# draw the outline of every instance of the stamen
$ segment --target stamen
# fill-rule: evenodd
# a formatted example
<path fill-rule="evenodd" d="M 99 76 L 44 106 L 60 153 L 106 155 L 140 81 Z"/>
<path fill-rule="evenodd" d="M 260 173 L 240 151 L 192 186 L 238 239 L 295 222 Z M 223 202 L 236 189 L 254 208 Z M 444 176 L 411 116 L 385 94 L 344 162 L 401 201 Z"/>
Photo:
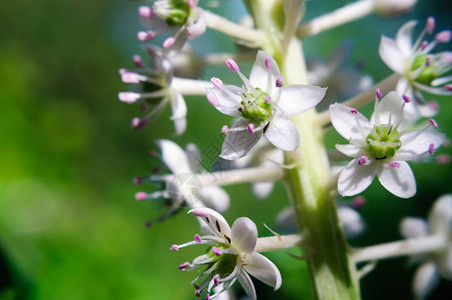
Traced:
<path fill-rule="evenodd" d="M 432 156 L 435 152 L 435 148 L 433 143 L 431 143 L 428 148 L 428 151 Z"/>
<path fill-rule="evenodd" d="M 154 39 L 156 35 L 154 31 L 148 30 L 150 31 L 139 31 L 137 34 L 137 36 L 138 40 L 143 42 L 150 41 Z"/>
<path fill-rule="evenodd" d="M 438 103 L 435 101 L 430 101 L 425 104 L 431 109 L 434 110 L 438 110 Z M 451 87 L 452 89 L 452 86 Z"/>
<path fill-rule="evenodd" d="M 446 84 L 444 87 L 446 90 L 451 91 L 452 91 L 452 84 Z"/>
<path fill-rule="evenodd" d="M 389 165 L 390 167 L 395 168 L 395 167 L 398 168 L 400 167 L 400 163 L 396 162 L 390 162 Z"/>
<path fill-rule="evenodd" d="M 437 130 L 438 126 L 437 122 L 433 119 L 429 119 L 430 124 L 434 127 L 435 130 L 436 128 Z"/>
<path fill-rule="evenodd" d="M 226 64 L 229 69 L 234 72 L 240 72 L 240 70 L 237 64 L 232 58 L 228 58 L 226 61 Z"/>
<path fill-rule="evenodd" d="M 135 199 L 139 201 L 148 199 L 148 194 L 144 192 L 137 192 L 135 195 Z"/>
<path fill-rule="evenodd" d="M 450 156 L 448 155 L 444 154 L 442 155 L 438 155 L 436 159 L 437 163 L 442 164 L 449 164 L 451 160 Z"/>
<path fill-rule="evenodd" d="M 352 207 L 356 209 L 359 209 L 365 204 L 366 200 L 363 196 L 358 196 L 354 198 L 352 202 Z"/>
<path fill-rule="evenodd" d="M 215 275 L 213 279 L 214 279 L 214 283 L 215 285 L 219 285 L 220 283 L 219 279 L 219 275 Z"/>
<path fill-rule="evenodd" d="M 276 81 L 276 87 L 280 88 L 281 87 L 284 85 L 284 81 L 283 77 L 278 77 Z"/>
<path fill-rule="evenodd" d="M 220 256 L 222 254 L 222 250 L 216 247 L 212 247 L 211 251 L 217 256 Z"/>
<path fill-rule="evenodd" d="M 445 31 L 442 31 L 435 36 L 435 40 L 440 43 L 448 43 L 451 39 L 451 35 L 452 35 L 451 31 L 447 30 L 443 30 Z"/>
<path fill-rule="evenodd" d="M 228 126 L 226 125 L 224 125 L 221 130 L 222 133 L 226 135 L 228 134 L 229 130 Z"/>
<path fill-rule="evenodd" d="M 425 50 L 426 46 L 427 48 L 428 42 L 427 41 L 423 41 L 420 47 L 421 52 L 422 51 Z"/>
<path fill-rule="evenodd" d="M 138 12 L 139 16 L 146 19 L 153 18 L 155 15 L 155 13 L 153 9 L 147 6 L 140 6 L 138 10 Z"/>
<path fill-rule="evenodd" d="M 432 17 L 428 17 L 426 23 L 426 27 L 428 34 L 432 34 L 435 28 L 435 23 L 436 23 L 434 18 Z"/>
<path fill-rule="evenodd" d="M 357 115 L 358 113 L 359 112 L 355 109 L 352 109 L 349 111 L 353 114 Z"/>
<path fill-rule="evenodd" d="M 201 243 L 202 241 L 200 236 L 198 235 L 200 234 L 196 234 L 194 237 L 194 239 L 197 243 Z"/>
<path fill-rule="evenodd" d="M 217 89 L 218 87 L 218 89 L 223 91 L 224 89 L 223 83 L 219 78 L 213 77 L 211 78 L 211 82 Z"/>
<path fill-rule="evenodd" d="M 366 156 L 362 156 L 362 157 L 358 159 L 358 165 L 360 165 L 360 166 L 365 164 L 367 162 L 368 158 Z"/>
<path fill-rule="evenodd" d="M 134 176 L 133 181 L 135 185 L 140 185 L 142 184 L 142 180 L 141 177 L 135 177 Z"/>
<path fill-rule="evenodd" d="M 195 296 L 197 297 L 201 297 L 200 296 L 203 291 L 202 289 L 197 289 L 195 292 Z"/>
<path fill-rule="evenodd" d="M 431 60 L 432 62 L 433 57 L 430 53 L 428 56 L 427 54 L 425 65 L 427 67 L 431 65 Z"/>
<path fill-rule="evenodd" d="M 184 263 L 180 265 L 179 264 L 179 269 L 183 271 L 185 271 L 188 266 L 190 265 L 188 264 L 190 263 L 186 262 Z"/>
<path fill-rule="evenodd" d="M 271 100 L 271 97 L 270 96 L 266 96 L 265 99 L 265 100 L 268 104 Z"/>
<path fill-rule="evenodd" d="M 136 117 L 132 119 L 130 124 L 131 128 L 133 128 L 137 130 L 140 130 L 144 128 L 149 122 L 149 120 L 145 119 L 141 119 L 138 117 Z"/>
<path fill-rule="evenodd" d="M 205 300 L 209 300 L 210 296 L 210 294 L 206 294 L 205 298 L 203 299 Z"/>
<path fill-rule="evenodd" d="M 150 228 L 152 226 L 152 222 L 150 221 L 146 221 L 145 223 L 145 227 L 148 228 Z"/>
<path fill-rule="evenodd" d="M 378 100 L 381 100 L 382 98 L 382 94 L 380 88 L 377 88 L 376 91 L 376 96 Z"/>
<path fill-rule="evenodd" d="M 217 97 L 212 93 L 207 93 L 206 95 L 208 102 L 212 105 L 216 107 L 219 107 L 220 105 L 220 103 Z"/>
<path fill-rule="evenodd" d="M 411 101 L 411 99 L 406 95 L 402 95 L 402 99 L 406 102 L 404 103 L 410 103 Z"/>
<path fill-rule="evenodd" d="M 136 67 L 139 68 L 144 68 L 144 63 L 140 55 L 134 55 L 133 57 L 133 61 Z"/>
<path fill-rule="evenodd" d="M 178 245 L 174 244 L 170 247 L 171 248 L 168 250 L 172 251 L 178 251 L 179 249 Z M 188 267 L 188 262 L 187 265 Z"/>
<path fill-rule="evenodd" d="M 210 215 L 209 214 L 201 210 L 195 209 L 192 210 L 188 212 L 191 213 L 189 212 L 193 213 L 195 216 L 200 217 L 204 217 L 206 218 Z"/>
<path fill-rule="evenodd" d="M 251 123 L 247 126 L 247 130 L 250 134 L 254 135 L 255 133 L 255 125 L 252 123 Z"/>
<path fill-rule="evenodd" d="M 194 0 L 187 0 L 187 2 L 190 8 L 194 8 L 195 7 L 197 3 L 196 2 L 198 1 Z"/>
<path fill-rule="evenodd" d="M 140 83 L 140 80 L 143 76 L 133 72 L 123 72 L 121 75 L 121 80 L 125 83 L 137 84 Z"/>
<path fill-rule="evenodd" d="M 265 61 L 265 65 L 268 70 L 271 70 L 271 59 L 270 57 L 266 57 Z"/>
<path fill-rule="evenodd" d="M 121 92 L 117 94 L 120 101 L 128 103 L 133 103 L 137 101 L 141 96 L 139 93 L 131 92 Z"/>

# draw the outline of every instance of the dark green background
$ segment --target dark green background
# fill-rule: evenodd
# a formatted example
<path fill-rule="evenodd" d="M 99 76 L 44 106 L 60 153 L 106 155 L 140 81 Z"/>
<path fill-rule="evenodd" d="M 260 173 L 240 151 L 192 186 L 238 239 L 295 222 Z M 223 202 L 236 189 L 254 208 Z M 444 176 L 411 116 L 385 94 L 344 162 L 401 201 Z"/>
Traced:
<path fill-rule="evenodd" d="M 194 289 L 188 285 L 195 274 L 180 272 L 176 266 L 200 253 L 196 246 L 173 254 L 168 251 L 169 245 L 190 240 L 199 228 L 193 217 L 181 214 L 164 223 L 146 229 L 145 222 L 158 216 L 156 203 L 136 203 L 133 194 L 143 188 L 132 185 L 133 176 L 147 174 L 160 163 L 148 155 L 155 138 L 170 138 L 182 145 L 193 142 L 204 148 L 217 139 L 221 126 L 230 122 L 229 118 L 218 113 L 203 98 L 186 97 L 189 112 L 187 133 L 180 137 L 174 137 L 168 111 L 140 133 L 129 128 L 129 120 L 140 113 L 138 107 L 125 105 L 117 100 L 117 92 L 127 90 L 117 74 L 120 67 L 131 67 L 131 56 L 141 51 L 134 35 L 139 28 L 136 9 L 142 2 L 135 1 L 42 0 L 38 1 L 4 1 L 0 10 L 0 175 L 0 299 L 194 299 Z M 351 244 L 366 245 L 399 239 L 398 223 L 404 215 L 425 217 L 433 201 L 443 193 L 452 192 L 450 165 L 412 164 L 418 183 L 418 193 L 412 200 L 397 199 L 375 183 L 365 194 L 368 200 L 362 211 L 368 227 L 366 234 Z M 305 40 L 306 57 L 325 57 L 344 39 L 354 41 L 355 49 L 350 66 L 359 59 L 365 62 L 365 71 L 373 76 L 376 82 L 391 74 L 377 53 L 380 33 L 394 38 L 397 28 L 407 20 L 418 17 L 423 22 L 428 15 L 436 15 L 439 29 L 451 28 L 450 17 L 452 10 L 447 1 L 421 1 L 415 12 L 402 18 L 385 20 L 372 16 Z M 362 282 L 364 299 L 409 299 L 413 268 L 408 268 L 404 258 L 381 262 Z M 262 235 L 270 235 L 262 223 L 273 226 L 275 212 L 289 204 L 283 185 L 278 185 L 269 200 L 257 203 L 246 184 L 227 188 L 232 200 L 231 209 L 224 215 L 231 223 L 235 218 L 246 215 L 256 222 Z M 260 299 L 275 299 L 310 298 L 310 288 L 305 265 L 282 252 L 267 255 L 280 267 L 284 286 L 276 293 L 255 281 Z M 229 38 L 212 32 L 196 41 L 200 49 L 230 51 L 234 49 Z M 440 102 L 441 114 L 436 118 L 442 131 L 452 135 L 450 116 L 452 109 L 451 99 L 442 98 Z M 351 1 L 316 1 L 308 2 L 307 19 Z M 431 299 L 445 299 L 452 291 L 451 283 L 443 281 Z M 224 1 L 216 12 L 233 15 L 240 0 Z M 205 72 L 206 79 L 213 75 L 221 76 L 224 67 Z M 328 145 L 343 141 L 335 134 L 328 134 Z M 451 148 L 443 148 L 438 152 L 451 154 Z"/>

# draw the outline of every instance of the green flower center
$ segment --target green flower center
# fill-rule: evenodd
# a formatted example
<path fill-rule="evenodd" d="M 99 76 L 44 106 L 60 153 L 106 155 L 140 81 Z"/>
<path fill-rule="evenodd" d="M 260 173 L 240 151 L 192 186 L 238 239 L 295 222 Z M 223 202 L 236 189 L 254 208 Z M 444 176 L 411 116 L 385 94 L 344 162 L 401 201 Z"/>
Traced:
<path fill-rule="evenodd" d="M 394 156 L 396 152 L 401 146 L 400 135 L 398 131 L 393 128 L 393 125 L 388 124 L 384 125 L 374 126 L 369 134 L 366 139 L 368 146 L 368 152 L 373 155 L 377 159 L 381 159 L 390 158 Z"/>
<path fill-rule="evenodd" d="M 271 103 L 266 100 L 267 97 L 269 97 L 269 94 L 265 92 L 258 88 L 256 88 L 254 93 L 247 94 L 243 93 L 242 96 L 241 106 L 239 108 L 240 113 L 241 111 L 243 117 L 252 121 L 253 122 L 258 122 L 266 120 L 270 118 L 272 112 L 272 108 Z"/>
<path fill-rule="evenodd" d="M 208 268 L 214 264 L 217 264 L 217 267 L 215 269 L 215 273 L 217 274 L 222 278 L 223 278 L 231 274 L 234 269 L 236 265 L 237 255 L 227 254 L 224 253 L 219 256 L 212 252 L 211 250 L 213 246 L 212 246 L 207 249 L 206 253 L 210 258 L 214 260 L 215 261 L 211 263 Z M 214 247 L 216 247 L 223 250 L 227 248 L 219 244 L 218 244 Z"/>
<path fill-rule="evenodd" d="M 430 85 L 432 81 L 438 77 L 435 67 L 431 64 L 431 65 L 425 67 L 419 75 L 417 76 L 416 81 L 423 84 Z M 413 63 L 410 71 L 416 70 L 426 64 L 427 58 L 427 54 L 421 54 L 416 57 Z"/>
<path fill-rule="evenodd" d="M 170 0 L 167 5 L 170 6 L 166 9 L 165 16 L 166 16 L 165 20 L 169 26 L 176 26 L 185 24 L 187 20 L 190 13 L 190 8 L 186 0 Z"/>

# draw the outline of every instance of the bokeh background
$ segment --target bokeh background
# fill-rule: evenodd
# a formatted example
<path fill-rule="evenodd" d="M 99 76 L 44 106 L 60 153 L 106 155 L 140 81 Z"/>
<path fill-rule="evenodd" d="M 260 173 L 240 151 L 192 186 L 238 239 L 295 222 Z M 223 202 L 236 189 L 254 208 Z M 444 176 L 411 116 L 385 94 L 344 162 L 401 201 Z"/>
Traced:
<path fill-rule="evenodd" d="M 134 193 L 143 189 L 151 191 L 151 187 L 138 187 L 132 184 L 133 176 L 147 174 L 162 163 L 148 155 L 148 151 L 156 148 L 152 140 L 169 137 L 181 145 L 194 141 L 202 150 L 217 139 L 221 126 L 229 122 L 229 118 L 219 114 L 201 97 L 188 97 L 188 131 L 180 137 L 174 137 L 168 111 L 143 131 L 130 130 L 129 121 L 140 113 L 137 106 L 129 106 L 117 100 L 117 93 L 128 89 L 120 80 L 118 72 L 119 67 L 131 67 L 132 54 L 143 53 L 135 37 L 140 28 L 136 12 L 138 6 L 146 2 L 119 0 L 41 0 L 37 1 L 4 1 L 0 10 L 0 171 L 0 299 L 194 299 L 194 290 L 189 284 L 194 274 L 179 271 L 177 266 L 199 254 L 199 248 L 170 253 L 170 244 L 190 240 L 199 229 L 195 218 L 181 214 L 147 229 L 144 223 L 157 217 L 161 211 L 157 202 L 135 202 Z M 364 63 L 364 72 L 372 76 L 377 83 L 391 72 L 378 57 L 379 38 L 382 33 L 392 38 L 401 24 L 410 19 L 418 18 L 423 22 L 428 15 L 435 15 L 439 29 L 452 28 L 451 18 L 452 8 L 448 0 L 420 1 L 414 12 L 402 17 L 383 19 L 372 16 L 307 39 L 304 44 L 306 56 L 325 59 L 344 39 L 355 44 L 349 68 L 359 61 Z M 351 241 L 352 245 L 368 245 L 400 239 L 397 223 L 406 215 L 425 217 L 433 201 L 442 194 L 452 192 L 450 165 L 412 164 L 418 183 L 418 194 L 412 199 L 397 199 L 375 183 L 364 195 L 368 201 L 361 211 L 368 229 L 362 237 Z M 372 273 L 362 280 L 363 299 L 410 299 L 413 270 L 404 258 L 381 261 Z M 271 235 L 262 224 L 275 225 L 275 213 L 289 204 L 284 187 L 279 183 L 268 200 L 259 203 L 253 196 L 248 185 L 226 187 L 232 199 L 231 208 L 224 216 L 231 221 L 246 214 L 256 222 L 262 235 Z M 277 292 L 255 281 L 260 299 L 310 299 L 311 295 L 308 275 L 305 264 L 282 252 L 267 254 L 280 268 L 283 278 L 283 287 Z M 197 52 L 237 50 L 230 38 L 210 31 L 193 44 Z M 452 137 L 452 99 L 438 98 L 442 112 L 436 117 L 442 131 Z M 352 1 L 319 0 L 308 2 L 306 20 Z M 237 20 L 244 10 L 240 0 L 223 0 L 214 11 Z M 450 299 L 452 283 L 442 281 L 430 299 Z M 207 70 L 203 75 L 204 79 L 224 71 L 225 67 Z M 331 132 L 327 136 L 329 146 L 341 139 Z M 451 148 L 442 148 L 439 154 L 451 154 Z M 201 0 L 202 7 L 213 3 Z M 244 293 L 237 285 L 238 295 Z M 300 254 L 295 248 L 291 253 Z"/>

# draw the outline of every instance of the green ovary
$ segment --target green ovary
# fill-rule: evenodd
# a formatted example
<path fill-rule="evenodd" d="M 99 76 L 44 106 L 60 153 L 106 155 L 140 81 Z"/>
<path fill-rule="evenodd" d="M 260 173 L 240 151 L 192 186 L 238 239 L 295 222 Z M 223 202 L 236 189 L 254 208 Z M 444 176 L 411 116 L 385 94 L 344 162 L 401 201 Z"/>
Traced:
<path fill-rule="evenodd" d="M 372 130 L 366 139 L 368 146 L 368 152 L 373 155 L 377 159 L 381 159 L 390 158 L 394 156 L 396 152 L 401 146 L 400 135 L 397 130 L 393 129 L 393 125 L 384 125 L 374 126 Z"/>
<path fill-rule="evenodd" d="M 432 65 L 425 67 L 415 80 L 423 84 L 430 85 L 432 81 L 438 77 L 437 73 L 433 65 Z M 412 65 L 411 70 L 411 71 L 415 70 L 424 65 L 425 65 L 427 58 L 427 54 L 421 54 L 416 57 Z"/>
<path fill-rule="evenodd" d="M 170 26 L 175 26 L 185 24 L 190 13 L 190 8 L 186 1 L 182 0 L 174 0 L 169 2 L 171 2 L 171 8 L 168 10 L 170 11 L 166 19 L 167 24 Z"/>
<path fill-rule="evenodd" d="M 243 94 L 241 105 L 242 105 L 239 109 L 241 112 L 243 117 L 252 121 L 253 122 L 258 122 L 266 120 L 270 118 L 272 111 L 272 107 L 270 103 L 265 100 L 265 99 L 269 94 L 257 88 L 255 94 Z"/>

